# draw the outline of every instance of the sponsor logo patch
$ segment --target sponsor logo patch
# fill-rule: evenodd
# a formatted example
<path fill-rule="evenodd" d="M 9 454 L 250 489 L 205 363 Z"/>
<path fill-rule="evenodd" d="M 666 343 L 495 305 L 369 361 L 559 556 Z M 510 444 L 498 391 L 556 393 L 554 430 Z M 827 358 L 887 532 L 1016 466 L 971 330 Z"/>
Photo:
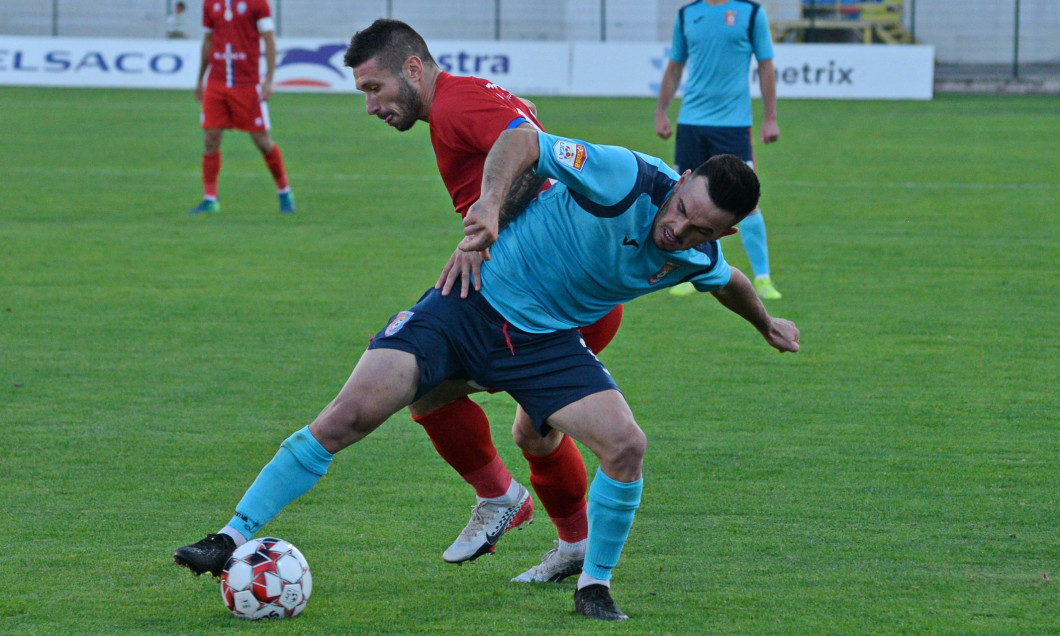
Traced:
<path fill-rule="evenodd" d="M 391 336 L 398 332 L 413 316 L 415 312 L 407 311 L 401 311 L 395 316 L 387 326 L 384 332 L 384 336 Z"/>
<path fill-rule="evenodd" d="M 583 165 L 586 158 L 586 150 L 584 145 L 571 142 L 570 140 L 560 139 L 554 143 L 553 150 L 557 161 L 576 170 L 581 171 Z"/>
<path fill-rule="evenodd" d="M 649 279 L 649 284 L 654 285 L 662 279 L 672 271 L 678 267 L 678 265 L 673 263 L 666 263 L 660 270 Z"/>

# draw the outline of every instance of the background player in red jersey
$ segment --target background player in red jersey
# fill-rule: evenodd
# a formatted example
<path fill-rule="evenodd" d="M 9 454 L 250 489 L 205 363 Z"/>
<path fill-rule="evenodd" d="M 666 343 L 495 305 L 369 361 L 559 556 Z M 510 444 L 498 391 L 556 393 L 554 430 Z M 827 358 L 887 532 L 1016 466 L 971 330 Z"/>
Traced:
<path fill-rule="evenodd" d="M 521 126 L 541 128 L 533 104 L 482 78 L 452 76 L 438 67 L 421 36 L 406 23 L 382 18 L 353 36 L 344 63 L 353 69 L 358 89 L 366 93 L 367 111 L 401 132 L 410 129 L 418 120 L 427 121 L 441 177 L 449 191 L 456 211 L 462 216 L 479 197 L 485 157 L 504 129 Z M 409 407 L 413 418 L 425 428 L 440 455 L 475 489 L 479 502 L 466 529 L 442 556 L 446 561 L 461 562 L 491 551 L 505 529 L 504 519 L 519 520 L 531 502 L 523 486 L 514 481 L 493 446 L 488 418 L 479 406 L 466 396 L 466 382 L 447 393 L 445 384 Z M 512 432 L 530 465 L 530 482 L 556 527 L 560 538 L 540 563 L 512 580 L 521 582 L 558 581 L 580 571 L 588 532 L 585 497 L 588 481 L 582 455 L 571 439 L 556 431 L 542 438 L 534 429 L 525 413 L 519 408 Z M 459 282 L 464 296 L 470 284 L 479 285 L 480 253 L 456 250 L 437 286 L 447 292 Z M 587 345 L 597 353 L 609 343 L 620 325 L 622 309 L 621 305 L 597 323 L 581 330 Z M 521 183 L 523 202 L 538 192 L 541 181 Z"/>
<path fill-rule="evenodd" d="M 267 0 L 205 0 L 203 7 L 203 27 L 205 32 L 195 95 L 202 104 L 201 120 L 204 131 L 204 152 L 202 160 L 203 201 L 189 213 L 219 212 L 218 181 L 221 165 L 220 148 L 224 129 L 236 129 L 248 132 L 261 152 L 277 186 L 280 213 L 293 213 L 295 208 L 280 149 L 271 138 L 267 102 L 274 90 L 273 75 L 276 64 L 276 45 L 271 10 Z M 265 43 L 266 74 L 263 82 L 260 76 L 261 40 Z"/>

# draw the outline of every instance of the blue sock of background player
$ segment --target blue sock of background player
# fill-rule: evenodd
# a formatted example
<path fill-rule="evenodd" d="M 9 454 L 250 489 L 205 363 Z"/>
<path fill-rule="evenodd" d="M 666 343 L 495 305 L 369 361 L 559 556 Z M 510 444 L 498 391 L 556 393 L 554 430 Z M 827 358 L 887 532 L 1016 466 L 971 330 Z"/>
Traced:
<path fill-rule="evenodd" d="M 770 267 L 765 224 L 761 212 L 755 212 L 744 219 L 739 225 L 741 241 L 747 254 L 753 273 L 757 277 L 770 275 Z"/>

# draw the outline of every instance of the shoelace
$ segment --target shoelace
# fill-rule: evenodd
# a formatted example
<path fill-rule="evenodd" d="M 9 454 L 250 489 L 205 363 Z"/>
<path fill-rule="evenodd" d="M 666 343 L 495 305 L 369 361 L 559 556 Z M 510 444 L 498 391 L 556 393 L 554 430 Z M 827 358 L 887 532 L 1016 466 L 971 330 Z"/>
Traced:
<path fill-rule="evenodd" d="M 553 548 L 547 552 L 542 559 L 542 563 L 531 567 L 530 572 L 532 576 L 536 576 L 539 573 L 545 570 L 551 559 L 555 558 L 558 553 L 557 549 Z"/>
<path fill-rule="evenodd" d="M 472 517 L 459 538 L 461 540 L 467 540 L 473 537 L 485 527 L 487 521 L 484 513 L 484 509 L 490 502 L 483 501 L 476 504 L 472 509 Z"/>

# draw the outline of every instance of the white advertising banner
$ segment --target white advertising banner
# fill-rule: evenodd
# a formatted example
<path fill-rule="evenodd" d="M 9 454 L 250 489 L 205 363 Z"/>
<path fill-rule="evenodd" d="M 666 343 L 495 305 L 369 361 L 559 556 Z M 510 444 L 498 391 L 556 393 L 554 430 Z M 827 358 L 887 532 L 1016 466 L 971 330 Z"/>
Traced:
<path fill-rule="evenodd" d="M 23 37 L 0 36 L 0 84 L 13 85 L 132 88 L 194 88 L 199 62 L 200 42 L 154 39 L 114 39 Z"/>
<path fill-rule="evenodd" d="M 648 43 L 553 43 L 474 41 L 432 41 L 428 43 L 441 68 L 454 74 L 485 77 L 516 93 L 526 95 L 615 96 L 656 97 L 667 58 L 667 45 Z M 172 40 L 22 37 L 0 36 L 0 85 L 192 89 L 199 64 L 200 42 Z M 931 99 L 933 92 L 934 49 L 930 46 L 880 45 L 809 45 L 777 44 L 775 62 L 779 98 L 876 99 Z M 351 71 L 342 64 L 347 43 L 333 40 L 280 38 L 275 81 L 280 91 L 356 92 Z M 757 68 L 750 68 L 753 95 L 758 96 Z"/>
<path fill-rule="evenodd" d="M 567 70 L 570 60 L 570 45 L 565 43 L 497 42 L 488 41 L 430 41 L 429 47 L 436 61 L 443 70 L 458 75 L 471 75 L 492 80 L 510 90 L 530 95 L 567 94 L 568 85 Z M 314 90 L 330 92 L 357 92 L 351 69 L 344 66 L 343 57 L 348 43 L 344 42 L 284 38 L 279 40 L 275 81 L 279 90 Z"/>
<path fill-rule="evenodd" d="M 569 69 L 571 62 L 571 45 L 567 43 L 505 42 L 500 41 L 428 41 L 432 55 L 443 69 L 457 75 L 472 75 L 488 79 L 515 93 L 530 95 L 569 95 Z"/>
<path fill-rule="evenodd" d="M 933 97 L 934 47 L 920 45 L 776 44 L 774 63 L 777 76 L 777 93 L 779 98 L 879 99 L 912 99 L 929 100 Z M 573 43 L 572 84 L 569 94 L 589 96 L 619 96 L 642 97 L 657 96 L 663 71 L 668 61 L 669 46 L 659 44 L 633 44 Z M 750 70 L 752 96 L 760 97 L 756 63 L 752 63 Z"/>
<path fill-rule="evenodd" d="M 787 44 L 775 45 L 774 67 L 776 71 L 778 98 L 872 99 L 902 99 L 929 100 L 933 98 L 934 76 L 934 47 L 929 45 Z M 758 98 L 757 69 L 752 69 L 752 92 Z"/>

